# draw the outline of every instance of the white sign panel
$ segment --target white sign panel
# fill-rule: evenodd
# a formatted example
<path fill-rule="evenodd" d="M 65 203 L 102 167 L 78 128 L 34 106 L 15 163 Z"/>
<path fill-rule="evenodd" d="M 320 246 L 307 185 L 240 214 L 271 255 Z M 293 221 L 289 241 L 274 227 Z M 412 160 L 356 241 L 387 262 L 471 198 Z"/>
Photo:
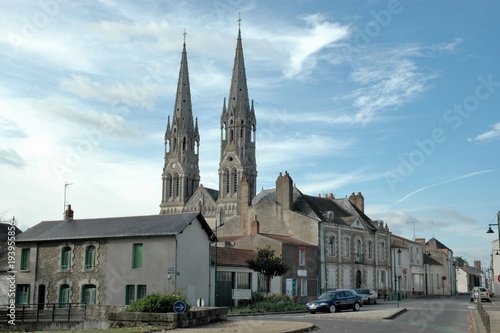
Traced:
<path fill-rule="evenodd" d="M 251 299 L 251 289 L 232 289 L 232 299 Z"/>

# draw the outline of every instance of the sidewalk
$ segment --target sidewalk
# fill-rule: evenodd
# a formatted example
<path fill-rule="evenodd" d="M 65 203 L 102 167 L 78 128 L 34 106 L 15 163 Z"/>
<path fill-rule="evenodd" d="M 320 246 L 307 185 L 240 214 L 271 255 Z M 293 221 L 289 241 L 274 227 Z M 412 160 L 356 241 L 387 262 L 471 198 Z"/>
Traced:
<path fill-rule="evenodd" d="M 482 303 L 486 312 L 489 316 L 490 322 L 490 333 L 500 333 L 500 305 L 498 305 L 492 300 L 492 304 Z M 471 310 L 475 333 L 488 333 L 483 323 L 479 312 L 477 309 L 477 303 L 473 303 L 475 308 Z"/>
<path fill-rule="evenodd" d="M 281 321 L 270 321 L 262 319 L 263 315 L 248 316 L 247 319 L 229 320 L 225 322 L 216 323 L 198 327 L 188 328 L 180 328 L 169 331 L 170 332 L 195 333 L 203 332 L 208 333 L 228 332 L 235 333 L 246 333 L 250 332 L 269 333 L 291 332 L 295 333 L 312 331 L 316 328 L 314 324 L 305 322 Z M 310 317 L 315 318 L 325 317 L 364 320 L 379 320 L 390 319 L 407 310 L 407 308 L 375 310 L 363 310 L 363 308 L 357 312 L 349 311 L 333 313 L 318 313 L 313 315 L 305 313 L 306 318 Z"/>

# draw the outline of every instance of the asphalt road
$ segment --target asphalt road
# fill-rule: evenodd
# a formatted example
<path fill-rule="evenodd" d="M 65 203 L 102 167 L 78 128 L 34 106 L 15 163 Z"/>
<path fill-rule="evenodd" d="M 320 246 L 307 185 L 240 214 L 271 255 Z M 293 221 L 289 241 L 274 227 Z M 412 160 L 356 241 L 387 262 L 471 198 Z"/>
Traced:
<path fill-rule="evenodd" d="M 378 332 L 425 333 L 471 333 L 471 320 L 470 313 L 473 306 L 468 296 L 430 296 L 400 301 L 399 306 L 408 310 L 393 319 L 387 320 L 380 320 L 352 319 L 342 318 L 336 314 L 325 316 L 302 313 L 258 316 L 258 320 L 307 322 L 315 324 L 320 329 L 314 332 L 373 333 Z M 364 305 L 360 312 L 378 310 L 397 307 L 397 302 L 381 302 L 376 305 Z M 233 317 L 232 320 L 248 320 L 251 318 L 239 317 Z"/>

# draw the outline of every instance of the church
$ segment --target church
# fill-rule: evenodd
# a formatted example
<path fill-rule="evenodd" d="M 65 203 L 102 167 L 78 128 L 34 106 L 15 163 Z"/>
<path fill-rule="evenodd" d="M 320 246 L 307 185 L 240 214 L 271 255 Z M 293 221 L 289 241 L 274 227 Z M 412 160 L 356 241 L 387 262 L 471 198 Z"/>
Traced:
<path fill-rule="evenodd" d="M 173 117 L 168 117 L 165 139 L 165 158 L 162 176 L 162 196 L 160 206 L 160 214 L 200 212 L 215 232 L 221 246 L 228 252 L 232 249 L 257 251 L 261 248 L 269 246 L 280 256 L 289 267 L 289 271 L 280 278 L 275 278 L 267 291 L 259 282 L 260 291 L 284 294 L 304 299 L 316 295 L 325 289 L 342 288 L 373 288 L 385 295 L 391 287 L 390 233 L 383 221 L 372 221 L 364 212 L 364 199 L 361 193 L 338 199 L 332 195 L 315 197 L 303 194 L 295 185 L 289 172 L 280 173 L 276 181 L 276 188 L 256 192 L 257 173 L 256 152 L 256 115 L 253 102 L 249 99 L 241 32 L 239 27 L 229 97 L 224 99 L 220 117 L 221 141 L 220 159 L 218 171 L 219 189 L 204 188 L 200 183 L 199 160 L 200 131 L 197 120 L 193 116 L 190 90 L 186 46 L 184 42 L 182 54 Z M 243 283 L 237 279 L 252 280 L 248 276 L 240 277 L 241 274 L 228 275 L 227 285 L 237 286 Z"/>

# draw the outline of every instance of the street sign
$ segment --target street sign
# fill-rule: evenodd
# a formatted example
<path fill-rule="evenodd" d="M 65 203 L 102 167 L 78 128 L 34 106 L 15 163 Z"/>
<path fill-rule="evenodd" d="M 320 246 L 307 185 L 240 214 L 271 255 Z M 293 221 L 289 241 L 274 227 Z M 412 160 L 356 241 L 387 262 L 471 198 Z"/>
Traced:
<path fill-rule="evenodd" d="M 500 275 L 498 275 L 498 279 L 497 277 L 498 282 L 500 282 Z"/>
<path fill-rule="evenodd" d="M 178 301 L 174 303 L 173 308 L 175 313 L 180 314 L 184 313 L 186 308 L 186 304 L 182 301 Z"/>
<path fill-rule="evenodd" d="M 197 301 L 197 306 L 200 307 L 204 307 L 204 300 L 201 298 L 200 297 Z"/>

